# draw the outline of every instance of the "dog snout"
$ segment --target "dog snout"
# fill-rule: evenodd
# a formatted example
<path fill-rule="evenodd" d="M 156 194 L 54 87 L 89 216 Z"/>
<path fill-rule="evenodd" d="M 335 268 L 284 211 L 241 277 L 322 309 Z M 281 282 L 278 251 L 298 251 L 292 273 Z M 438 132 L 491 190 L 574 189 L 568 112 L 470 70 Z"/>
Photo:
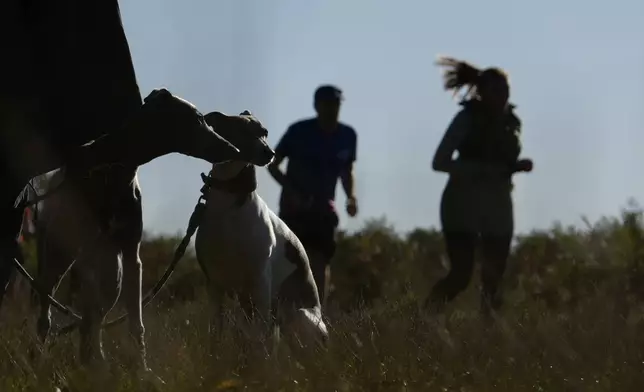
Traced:
<path fill-rule="evenodd" d="M 262 162 L 260 166 L 264 166 L 269 164 L 272 163 L 275 157 L 275 151 L 272 149 L 267 145 L 266 144 L 262 150 L 261 157 Z"/>
<path fill-rule="evenodd" d="M 256 147 L 250 160 L 254 165 L 259 166 L 265 166 L 269 164 L 273 161 L 275 156 L 275 152 L 263 141 L 260 143 L 256 144 Z"/>

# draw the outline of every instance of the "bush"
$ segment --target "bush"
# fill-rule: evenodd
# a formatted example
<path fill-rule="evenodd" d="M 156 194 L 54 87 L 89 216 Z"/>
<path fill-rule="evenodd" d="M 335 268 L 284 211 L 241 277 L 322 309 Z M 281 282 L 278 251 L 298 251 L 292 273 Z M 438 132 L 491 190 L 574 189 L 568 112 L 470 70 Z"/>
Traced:
<path fill-rule="evenodd" d="M 611 296 L 629 307 L 644 298 L 644 237 L 643 214 L 637 205 L 633 204 L 623 210 L 620 218 L 603 218 L 592 224 L 585 219 L 587 228 L 565 227 L 555 223 L 550 230 L 537 230 L 516 237 L 513 247 L 504 284 L 508 301 L 515 306 L 520 306 L 527 301 L 537 301 L 552 309 L 567 309 L 578 305 L 598 291 Z M 404 235 L 400 234 L 383 218 L 368 221 L 361 230 L 351 234 L 342 231 L 338 233 L 337 253 L 332 263 L 332 281 L 329 303 L 345 311 L 382 304 L 391 301 L 421 301 L 426 297 L 432 284 L 447 272 L 449 262 L 446 257 L 440 230 L 418 228 Z M 190 249 L 161 296 L 164 302 L 173 303 L 194 299 L 206 284 L 193 253 Z M 146 237 L 141 249 L 141 257 L 144 263 L 144 287 L 151 287 L 162 274 L 172 257 L 175 248 L 181 237 Z"/>
<path fill-rule="evenodd" d="M 491 330 L 474 316 L 478 306 L 476 283 L 456 301 L 447 317 L 448 330 L 419 316 L 414 307 L 425 299 L 432 285 L 447 272 L 448 264 L 440 230 L 419 228 L 405 234 L 398 233 L 385 219 L 371 220 L 355 233 L 339 232 L 336 258 L 332 262 L 332 283 L 328 315 L 331 321 L 332 345 L 307 365 L 290 358 L 274 364 L 268 373 L 248 373 L 239 383 L 259 391 L 251 379 L 260 377 L 263 383 L 274 382 L 268 390 L 338 390 L 640 390 L 644 381 L 641 370 L 642 324 L 644 295 L 644 214 L 637 204 L 631 202 L 618 217 L 606 217 L 580 228 L 554 224 L 550 230 L 538 230 L 516 236 L 504 282 L 506 302 L 501 323 Z M 235 344 L 211 352 L 205 330 L 207 307 L 204 294 L 205 282 L 192 250 L 188 252 L 153 306 L 156 310 L 145 310 L 152 364 L 176 390 L 232 390 L 205 386 L 240 373 Z M 10 359 L 0 361 L 0 371 L 8 376 L 0 382 L 3 390 L 23 390 L 23 384 L 33 386 L 60 374 L 60 365 L 67 369 L 74 355 L 67 349 L 65 366 L 53 362 L 45 377 L 30 376 L 26 359 L 19 355 L 30 340 L 16 333 L 25 315 L 14 309 L 2 313 L 11 320 L 0 329 Z M 144 291 L 155 283 L 170 262 L 180 237 L 146 237 L 140 251 L 144 266 Z M 127 339 L 123 327 L 107 346 L 113 351 Z M 27 266 L 33 268 L 33 251 L 28 252 Z"/>

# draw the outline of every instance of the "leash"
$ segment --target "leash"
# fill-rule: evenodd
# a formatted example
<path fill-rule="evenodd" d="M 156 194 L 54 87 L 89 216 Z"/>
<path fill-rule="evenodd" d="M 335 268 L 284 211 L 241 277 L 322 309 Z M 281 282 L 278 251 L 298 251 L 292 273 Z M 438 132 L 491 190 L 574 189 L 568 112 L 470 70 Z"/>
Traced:
<path fill-rule="evenodd" d="M 11 259 L 18 270 L 29 282 L 32 287 L 42 296 L 43 290 L 39 284 L 29 273 L 19 261 L 15 257 Z M 69 307 L 60 303 L 54 298 L 50 295 L 46 293 L 46 297 L 50 303 L 52 305 L 66 315 L 70 317 L 74 318 L 78 320 L 82 320 L 82 317 L 76 313 Z"/>
<path fill-rule="evenodd" d="M 55 194 L 69 184 L 64 178 L 60 183 L 50 190 L 41 195 L 39 195 L 30 179 L 27 186 L 31 188 L 36 196 L 32 200 L 27 197 L 20 202 L 15 204 L 14 208 L 19 210 L 23 210 L 28 207 L 35 206 L 42 201 L 46 199 Z"/>
<path fill-rule="evenodd" d="M 189 220 L 188 227 L 185 235 L 175 251 L 173 259 L 166 269 L 163 275 L 155 285 L 146 295 L 142 301 L 142 307 L 144 308 L 149 305 L 167 282 L 185 253 L 190 241 L 198 228 L 203 218 L 206 207 L 205 199 L 205 195 L 202 194 L 199 198 L 192 214 Z M 52 335 L 59 336 L 64 335 L 76 329 L 80 324 L 83 318 L 67 306 L 63 305 L 50 295 L 46 293 L 44 296 L 50 304 L 64 313 L 69 316 L 77 320 L 67 325 L 52 332 Z M 12 261 L 18 270 L 29 282 L 42 298 L 43 296 L 43 291 L 40 285 L 14 257 Z M 123 315 L 102 325 L 103 329 L 118 325 L 127 319 L 130 313 L 126 312 Z"/>

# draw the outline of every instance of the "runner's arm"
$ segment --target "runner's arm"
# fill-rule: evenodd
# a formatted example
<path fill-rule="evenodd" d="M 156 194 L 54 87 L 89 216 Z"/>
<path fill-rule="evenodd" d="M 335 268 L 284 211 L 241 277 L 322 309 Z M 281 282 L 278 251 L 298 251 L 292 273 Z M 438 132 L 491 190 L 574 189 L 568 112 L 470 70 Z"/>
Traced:
<path fill-rule="evenodd" d="M 281 169 L 280 166 L 284 159 L 289 157 L 292 146 L 293 132 L 292 127 L 289 127 L 277 144 L 275 150 L 275 156 L 273 162 L 268 166 L 268 170 L 271 176 L 283 187 L 289 187 L 290 185 L 284 173 Z"/>
<path fill-rule="evenodd" d="M 471 128 L 471 121 L 469 115 L 465 112 L 461 110 L 454 118 L 448 127 L 435 153 L 432 164 L 433 170 L 457 175 L 463 175 L 478 176 L 492 174 L 502 174 L 505 170 L 509 172 L 508 168 L 503 167 L 499 165 L 485 164 L 478 162 L 465 161 L 461 159 L 454 159 L 454 153 L 462 142 Z"/>
<path fill-rule="evenodd" d="M 348 163 L 346 167 L 340 174 L 340 179 L 347 198 L 350 202 L 355 202 L 356 198 L 354 185 L 355 183 L 354 164 L 356 160 L 357 152 L 357 137 L 356 133 L 352 130 L 353 135 L 352 140 L 352 144 L 350 148 L 351 154 L 348 158 Z"/>

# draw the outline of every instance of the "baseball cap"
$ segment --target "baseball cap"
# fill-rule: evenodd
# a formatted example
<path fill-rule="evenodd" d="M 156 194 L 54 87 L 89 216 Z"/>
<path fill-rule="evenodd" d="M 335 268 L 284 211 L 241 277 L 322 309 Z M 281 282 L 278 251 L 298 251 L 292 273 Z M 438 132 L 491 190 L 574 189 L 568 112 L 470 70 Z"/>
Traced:
<path fill-rule="evenodd" d="M 331 85 L 320 85 L 316 90 L 314 96 L 314 101 L 327 100 L 338 100 L 342 101 L 344 99 L 343 95 L 342 90 L 335 86 Z"/>

